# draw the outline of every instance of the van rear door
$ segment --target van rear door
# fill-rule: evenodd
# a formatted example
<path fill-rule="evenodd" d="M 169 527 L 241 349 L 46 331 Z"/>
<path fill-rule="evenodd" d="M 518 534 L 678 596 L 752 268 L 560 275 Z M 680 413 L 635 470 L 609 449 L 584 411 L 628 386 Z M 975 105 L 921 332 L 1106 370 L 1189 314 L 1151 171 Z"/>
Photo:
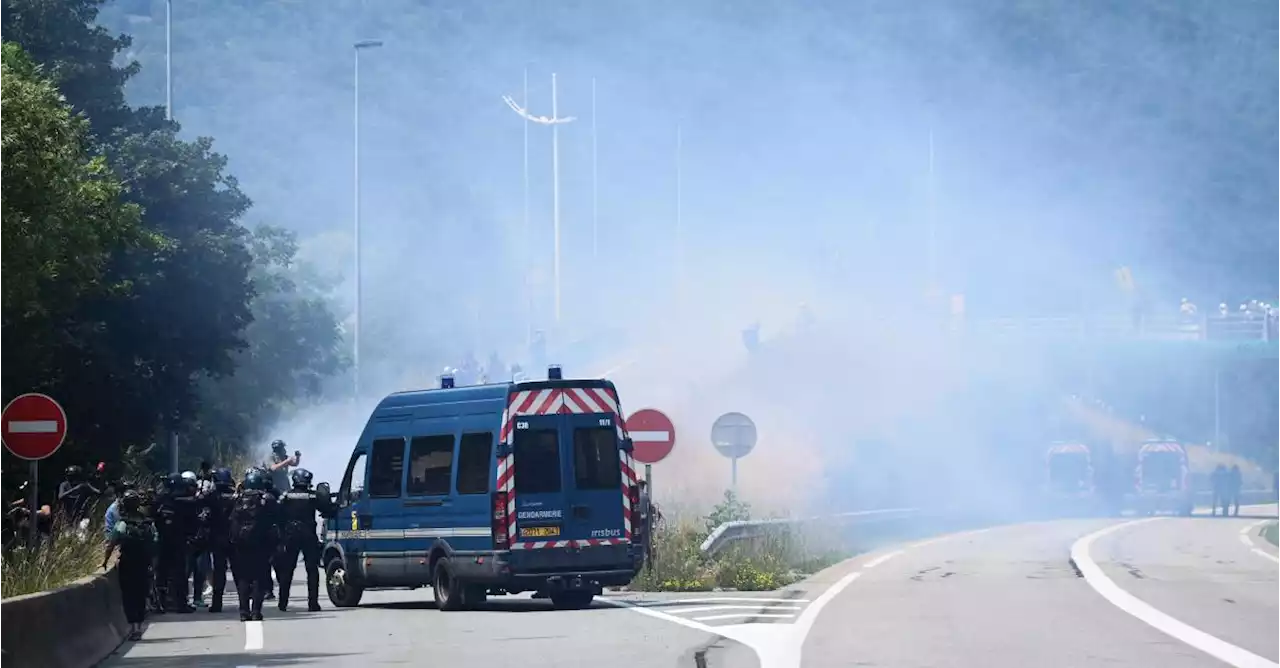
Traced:
<path fill-rule="evenodd" d="M 513 458 L 513 478 L 516 512 L 514 541 L 532 547 L 552 547 L 567 540 L 565 518 L 569 505 L 564 486 L 565 473 L 562 458 L 561 424 L 564 418 L 560 414 L 519 416 L 515 419 L 512 454 Z"/>
<path fill-rule="evenodd" d="M 583 545 L 590 545 L 600 542 L 620 542 L 624 536 L 623 510 L 626 499 L 622 485 L 620 442 L 614 416 L 610 414 L 570 414 L 562 416 L 565 422 L 561 437 L 562 450 L 565 454 L 565 479 L 569 506 L 565 524 L 567 537 Z"/>

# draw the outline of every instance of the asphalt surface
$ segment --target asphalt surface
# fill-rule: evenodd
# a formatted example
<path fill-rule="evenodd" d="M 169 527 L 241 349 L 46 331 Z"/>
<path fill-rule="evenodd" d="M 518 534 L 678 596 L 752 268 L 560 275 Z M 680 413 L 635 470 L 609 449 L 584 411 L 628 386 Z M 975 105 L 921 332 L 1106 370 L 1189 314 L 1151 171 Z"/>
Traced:
<path fill-rule="evenodd" d="M 322 596 L 323 612 L 309 614 L 296 596 L 306 585 L 295 583 L 294 611 L 281 613 L 268 603 L 265 623 L 239 623 L 234 612 L 154 616 L 141 641 L 124 645 L 105 665 L 114 667 L 263 666 L 489 665 L 530 662 L 543 666 L 814 668 L 833 666 L 974 666 L 984 668 L 1040 666 L 1274 666 L 1278 657 L 1277 549 L 1256 536 L 1263 516 L 1275 517 L 1275 505 L 1239 518 L 1166 518 L 1144 521 L 1104 519 L 1070 520 L 1003 526 L 887 547 L 845 562 L 792 587 L 771 593 L 608 594 L 586 611 L 558 611 L 526 596 L 493 598 L 479 611 L 442 613 L 434 609 L 429 589 L 368 592 L 360 608 L 334 610 Z M 1165 632 L 1152 625 L 1151 615 L 1165 615 L 1227 647 L 1224 660 L 1211 655 L 1203 638 L 1188 642 L 1186 629 Z M 1073 548 L 1096 568 L 1072 562 Z"/>

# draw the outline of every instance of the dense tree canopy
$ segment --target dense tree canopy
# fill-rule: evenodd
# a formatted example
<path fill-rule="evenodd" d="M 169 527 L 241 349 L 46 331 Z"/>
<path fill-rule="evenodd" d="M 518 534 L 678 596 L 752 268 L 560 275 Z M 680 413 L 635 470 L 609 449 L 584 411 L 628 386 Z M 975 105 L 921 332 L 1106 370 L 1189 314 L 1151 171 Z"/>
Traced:
<path fill-rule="evenodd" d="M 267 226 L 252 234 L 243 224 L 251 204 L 208 137 L 184 142 L 159 108 L 132 108 L 125 103 L 124 83 L 140 70 L 135 62 L 118 67 L 114 60 L 130 38 L 112 35 L 94 23 L 101 0 L 5 0 L 3 7 L 4 54 L 3 255 L 4 400 L 28 391 L 43 391 L 60 400 L 69 415 L 69 441 L 44 470 L 53 475 L 64 463 L 116 462 L 125 445 L 159 440 L 170 430 L 184 435 L 184 459 L 245 451 L 263 426 L 292 402 L 314 396 L 321 379 L 342 369 L 341 331 L 330 309 L 324 282 L 295 263 L 296 243 L 288 233 Z"/>

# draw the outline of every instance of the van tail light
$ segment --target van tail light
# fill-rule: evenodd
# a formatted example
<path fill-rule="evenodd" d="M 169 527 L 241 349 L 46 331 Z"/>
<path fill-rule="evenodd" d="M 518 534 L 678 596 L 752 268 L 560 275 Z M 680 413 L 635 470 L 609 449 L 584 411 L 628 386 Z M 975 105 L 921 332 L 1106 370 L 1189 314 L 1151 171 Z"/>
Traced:
<path fill-rule="evenodd" d="M 640 505 L 640 497 L 638 485 L 630 485 L 628 488 L 628 493 L 631 511 L 634 519 L 636 514 L 644 512 Z"/>
<path fill-rule="evenodd" d="M 507 514 L 508 496 L 506 491 L 492 492 L 492 520 L 491 524 L 493 541 L 496 549 L 509 549 L 508 534 L 508 523 L 509 519 Z"/>

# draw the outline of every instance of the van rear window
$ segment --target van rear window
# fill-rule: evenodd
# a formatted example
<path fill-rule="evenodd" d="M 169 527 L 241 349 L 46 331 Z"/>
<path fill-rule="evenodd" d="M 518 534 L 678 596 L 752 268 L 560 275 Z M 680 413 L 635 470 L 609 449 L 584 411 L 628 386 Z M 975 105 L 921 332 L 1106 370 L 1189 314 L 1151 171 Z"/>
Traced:
<path fill-rule="evenodd" d="M 513 452 L 515 463 L 514 485 L 517 495 L 522 494 L 557 493 L 561 491 L 560 453 L 557 429 L 526 429 L 516 431 L 514 439 Z"/>
<path fill-rule="evenodd" d="M 618 444 L 615 430 L 611 428 L 585 428 L 574 430 L 574 464 L 576 488 L 580 490 L 618 490 L 620 485 L 620 465 Z"/>

